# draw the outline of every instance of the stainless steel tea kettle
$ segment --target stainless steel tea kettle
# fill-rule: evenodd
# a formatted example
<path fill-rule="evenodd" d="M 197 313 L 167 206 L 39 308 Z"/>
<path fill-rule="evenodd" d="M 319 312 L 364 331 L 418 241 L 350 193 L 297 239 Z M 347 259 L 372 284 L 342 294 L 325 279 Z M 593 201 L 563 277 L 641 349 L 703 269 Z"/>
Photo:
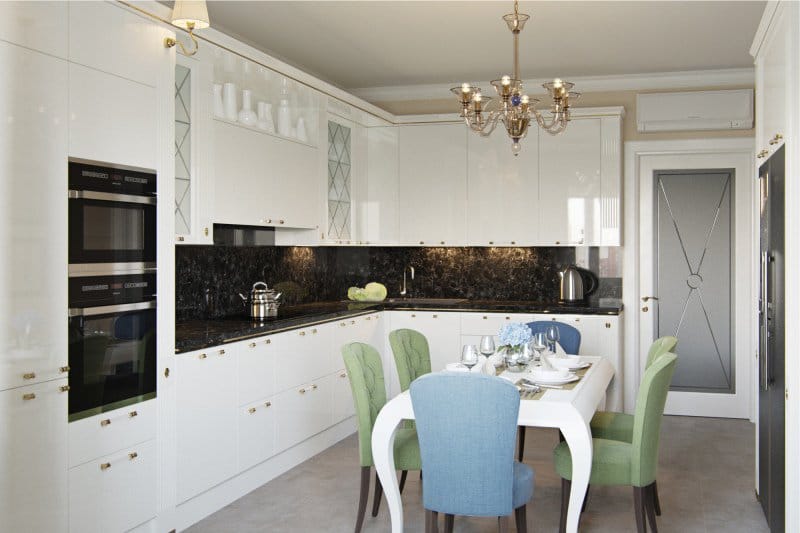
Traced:
<path fill-rule="evenodd" d="M 597 285 L 597 281 L 591 272 L 581 269 L 574 265 L 569 265 L 559 273 L 560 279 L 560 301 L 564 303 L 579 303 L 584 301 L 585 297 L 595 290 Z M 584 279 L 587 279 L 589 283 L 589 288 L 585 289 L 585 283 Z"/>
<path fill-rule="evenodd" d="M 269 317 L 273 317 L 277 316 L 278 308 L 280 304 L 279 299 L 283 293 L 276 293 L 274 289 L 269 289 L 265 281 L 254 282 L 249 298 L 239 292 L 239 294 L 246 306 L 249 303 L 251 319 L 263 320 Z M 260 286 L 264 288 L 257 288 Z"/>

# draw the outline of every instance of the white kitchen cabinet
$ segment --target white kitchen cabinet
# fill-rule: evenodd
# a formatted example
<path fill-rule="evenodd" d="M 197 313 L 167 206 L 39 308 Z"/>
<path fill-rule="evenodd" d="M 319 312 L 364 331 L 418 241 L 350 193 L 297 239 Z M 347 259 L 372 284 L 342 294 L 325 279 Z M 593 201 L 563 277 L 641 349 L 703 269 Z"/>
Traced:
<path fill-rule="evenodd" d="M 404 125 L 399 128 L 399 197 L 400 243 L 433 246 L 449 245 L 462 245 L 466 243 L 467 197 L 466 183 L 467 167 L 467 128 L 462 124 L 441 124 Z"/>
<path fill-rule="evenodd" d="M 334 374 L 323 377 L 286 390 L 276 395 L 274 402 L 276 406 L 277 426 L 277 444 L 276 451 L 280 452 L 299 443 L 328 428 L 332 424 L 333 402 Z"/>
<path fill-rule="evenodd" d="M 533 321 L 535 315 L 531 314 L 511 313 L 471 313 L 461 313 L 461 345 L 472 344 L 478 346 L 482 337 L 486 335 L 493 335 L 495 342 L 495 347 L 499 346 L 498 334 L 500 330 L 504 325 L 512 323 L 527 323 Z"/>
<path fill-rule="evenodd" d="M 467 240 L 470 246 L 527 246 L 537 244 L 539 231 L 539 179 L 538 128 L 532 127 L 524 141 L 522 150 L 516 157 L 511 151 L 511 141 L 501 130 L 486 138 L 470 133 L 468 140 Z"/>
<path fill-rule="evenodd" d="M 346 370 L 342 368 L 333 375 L 333 388 L 332 413 L 333 417 L 332 422 L 335 424 L 355 415 L 355 407 L 352 395 L 352 391 Z"/>
<path fill-rule="evenodd" d="M 309 229 L 318 227 L 322 207 L 319 203 L 321 182 L 318 175 L 318 149 L 306 144 L 285 139 L 232 123 L 214 119 L 214 182 L 215 194 L 212 220 L 217 223 Z"/>
<path fill-rule="evenodd" d="M 0 39 L 34 50 L 65 59 L 68 51 L 68 29 L 64 22 L 68 17 L 68 3 L 63 1 L 45 1 L 41 2 L 19 1 L 0 2 Z"/>
<path fill-rule="evenodd" d="M 276 364 L 280 361 L 282 365 L 286 354 L 287 339 L 290 333 L 280 333 L 243 342 L 237 344 L 238 370 L 238 405 L 242 406 L 273 395 L 276 390 Z"/>
<path fill-rule="evenodd" d="M 271 398 L 266 398 L 238 408 L 238 471 L 242 472 L 268 459 L 274 455 L 276 450 L 276 409 Z"/>
<path fill-rule="evenodd" d="M 156 138 L 154 134 L 157 130 L 156 90 L 152 87 L 79 65 L 69 64 L 69 153 L 70 157 L 137 167 L 145 169 L 158 169 Z"/>
<path fill-rule="evenodd" d="M 2 531 L 63 532 L 67 531 L 68 501 L 67 460 L 67 415 L 68 393 L 61 389 L 67 385 L 66 378 L 14 389 L 0 393 L 0 420 L 4 421 L 0 435 L 0 456 L 2 460 L 2 474 L 0 478 L 0 522 Z"/>
<path fill-rule="evenodd" d="M 0 227 L 0 247 L 6 252 L 0 265 L 0 291 L 4 299 L 0 311 L 0 390 L 65 377 L 61 369 L 68 364 L 66 311 L 67 307 L 67 235 L 64 229 L 67 219 L 67 193 L 66 188 L 68 125 L 68 67 L 65 61 L 0 41 L 0 71 L 13 74 L 0 78 L 0 114 L 3 118 L 3 126 L 0 130 L 0 146 L 4 147 L 0 163 L 0 210 L 3 214 L 3 223 Z"/>
<path fill-rule="evenodd" d="M 164 47 L 164 39 L 175 34 L 166 27 L 151 20 L 137 15 L 117 5 L 104 2 L 69 2 L 68 26 L 69 30 L 69 61 L 153 87 L 157 85 L 161 61 L 170 61 L 171 51 Z M 110 92 L 119 108 L 125 107 L 125 99 L 119 94 L 114 94 L 110 87 L 102 87 Z"/>
<path fill-rule="evenodd" d="M 177 460 L 177 502 L 183 502 L 235 475 L 237 466 L 237 363 L 233 347 L 226 346 L 175 355 Z"/>
<path fill-rule="evenodd" d="M 156 517 L 156 485 L 157 481 L 156 440 L 151 440 L 130 447 L 70 469 L 69 474 L 70 491 L 69 502 L 69 533 L 102 533 L 127 531 Z"/>
<path fill-rule="evenodd" d="M 325 159 L 326 185 L 325 214 L 325 238 L 323 242 L 329 244 L 363 244 L 368 226 L 368 221 L 363 208 L 367 193 L 367 129 L 361 124 L 334 114 L 328 114 Z M 350 108 L 340 102 L 336 109 Z"/>
<path fill-rule="evenodd" d="M 366 220 L 367 224 L 363 238 L 369 244 L 395 244 L 400 241 L 399 194 L 400 186 L 398 170 L 399 144 L 399 128 L 394 126 L 383 126 L 367 128 L 367 191 L 366 198 L 358 203 L 358 213 L 362 220 Z"/>
<path fill-rule="evenodd" d="M 276 387 L 278 391 L 297 388 L 302 384 L 332 373 L 341 365 L 335 364 L 332 355 L 332 349 L 334 340 L 333 323 L 327 323 L 290 331 L 285 333 L 286 337 L 284 357 L 280 364 L 276 365 Z"/>

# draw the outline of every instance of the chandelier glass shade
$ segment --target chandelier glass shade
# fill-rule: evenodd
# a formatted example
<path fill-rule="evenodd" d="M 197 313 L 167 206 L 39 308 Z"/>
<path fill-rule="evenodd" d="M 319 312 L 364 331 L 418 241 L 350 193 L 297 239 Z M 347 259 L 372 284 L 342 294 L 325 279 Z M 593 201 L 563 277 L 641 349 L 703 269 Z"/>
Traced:
<path fill-rule="evenodd" d="M 494 130 L 499 122 L 503 124 L 508 135 L 512 140 L 512 151 L 516 156 L 521 150 L 519 141 L 526 136 L 532 119 L 543 130 L 553 135 L 557 135 L 565 130 L 570 119 L 570 101 L 578 98 L 580 93 L 570 91 L 575 84 L 557 78 L 542 85 L 552 101 L 549 110 L 549 117 L 545 117 L 536 107 L 540 100 L 525 95 L 519 72 L 519 35 L 530 16 L 518 12 L 518 0 L 514 1 L 514 13 L 506 14 L 503 18 L 513 36 L 513 76 L 506 75 L 490 82 L 497 94 L 495 98 L 483 95 L 480 88 L 470 82 L 450 89 L 461 103 L 461 116 L 469 128 L 482 136 L 489 136 Z"/>

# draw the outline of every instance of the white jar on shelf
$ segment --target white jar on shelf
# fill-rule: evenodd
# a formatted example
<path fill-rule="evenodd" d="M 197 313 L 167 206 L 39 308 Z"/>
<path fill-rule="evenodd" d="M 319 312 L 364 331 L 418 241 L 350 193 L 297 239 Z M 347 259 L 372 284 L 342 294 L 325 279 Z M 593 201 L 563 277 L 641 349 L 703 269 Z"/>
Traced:
<path fill-rule="evenodd" d="M 258 115 L 258 120 L 256 126 L 260 129 L 271 133 L 275 133 L 275 127 L 272 115 L 272 104 L 267 102 L 259 101 L 257 105 Z"/>
<path fill-rule="evenodd" d="M 252 109 L 252 91 L 245 88 L 242 92 L 242 108 L 239 112 L 238 119 L 240 123 L 250 126 L 255 126 L 257 121 L 256 113 Z"/>
<path fill-rule="evenodd" d="M 292 135 L 291 110 L 288 99 L 281 99 L 279 105 L 278 112 L 278 133 L 282 136 L 291 137 Z"/>

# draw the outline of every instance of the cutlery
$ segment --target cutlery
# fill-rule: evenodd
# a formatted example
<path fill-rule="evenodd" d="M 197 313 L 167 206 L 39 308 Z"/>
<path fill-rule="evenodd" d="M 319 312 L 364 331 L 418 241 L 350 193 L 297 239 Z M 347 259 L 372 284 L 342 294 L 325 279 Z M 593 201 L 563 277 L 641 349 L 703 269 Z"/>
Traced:
<path fill-rule="evenodd" d="M 534 382 L 525 378 L 521 379 L 523 380 L 519 380 L 523 383 L 523 386 L 530 387 L 534 387 L 552 389 L 563 389 L 563 386 L 559 385 L 551 385 L 540 383 Z"/>

